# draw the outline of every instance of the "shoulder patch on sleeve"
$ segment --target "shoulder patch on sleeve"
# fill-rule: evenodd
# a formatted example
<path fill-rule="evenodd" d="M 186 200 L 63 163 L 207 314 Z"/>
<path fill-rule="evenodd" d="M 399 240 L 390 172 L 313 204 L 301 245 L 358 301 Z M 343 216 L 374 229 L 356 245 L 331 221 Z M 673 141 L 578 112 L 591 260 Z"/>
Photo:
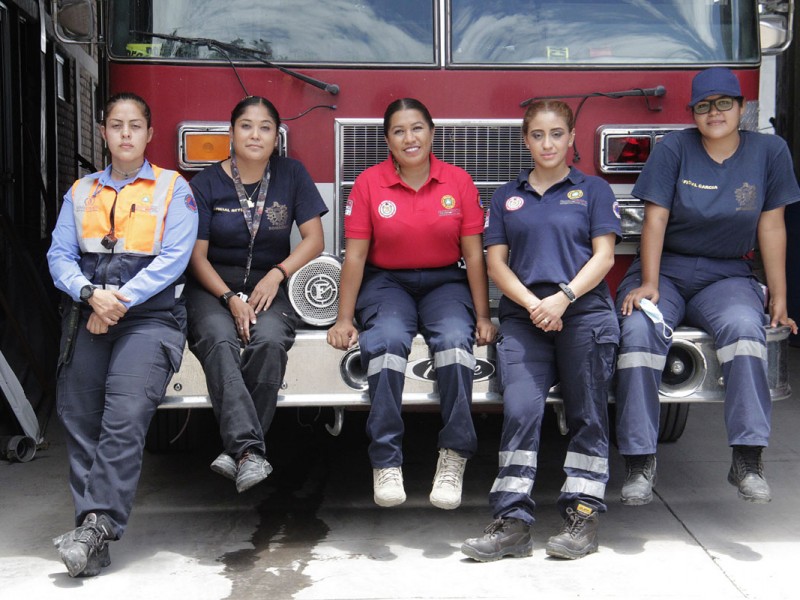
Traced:
<path fill-rule="evenodd" d="M 188 209 L 193 212 L 197 212 L 197 205 L 195 200 L 192 194 L 187 194 L 185 197 L 185 204 Z"/>

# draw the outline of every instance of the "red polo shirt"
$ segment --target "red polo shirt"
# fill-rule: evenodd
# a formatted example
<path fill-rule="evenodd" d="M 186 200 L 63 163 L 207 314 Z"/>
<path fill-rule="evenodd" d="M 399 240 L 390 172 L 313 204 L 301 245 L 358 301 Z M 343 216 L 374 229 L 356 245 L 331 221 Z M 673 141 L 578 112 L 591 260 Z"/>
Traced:
<path fill-rule="evenodd" d="M 429 180 L 416 192 L 401 180 L 391 158 L 362 172 L 356 180 L 345 208 L 345 234 L 347 238 L 371 240 L 367 263 L 380 268 L 399 269 L 435 268 L 453 264 L 461 258 L 460 237 L 483 233 L 484 219 L 478 192 L 470 176 L 463 169 L 440 161 L 431 154 Z"/>

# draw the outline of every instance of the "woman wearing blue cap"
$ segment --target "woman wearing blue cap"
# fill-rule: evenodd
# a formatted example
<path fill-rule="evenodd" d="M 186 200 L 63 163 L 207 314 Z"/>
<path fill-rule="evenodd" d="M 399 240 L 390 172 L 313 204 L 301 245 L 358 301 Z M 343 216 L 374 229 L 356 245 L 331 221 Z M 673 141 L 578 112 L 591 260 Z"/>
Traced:
<path fill-rule="evenodd" d="M 632 192 L 646 202 L 640 252 L 617 290 L 617 307 L 621 323 L 621 341 L 617 369 L 617 437 L 619 450 L 626 460 L 626 475 L 621 498 L 623 504 L 638 505 L 650 503 L 656 479 L 656 448 L 659 417 L 658 387 L 670 345 L 671 329 L 682 323 L 700 328 L 712 334 L 725 382 L 725 422 L 733 459 L 727 480 L 738 489 L 738 496 L 749 502 L 767 503 L 772 495 L 763 474 L 762 449 L 769 444 L 771 404 L 767 375 L 766 326 L 788 325 L 796 334 L 797 326 L 787 313 L 785 262 L 786 246 L 784 206 L 800 200 L 800 194 L 787 144 L 777 136 L 738 130 L 745 103 L 736 75 L 727 68 L 709 68 L 694 77 L 690 104 L 696 127 L 668 134 L 654 149 Z M 769 293 L 768 316 L 765 312 L 764 293 L 752 270 L 753 249 L 758 241 Z M 642 309 L 646 298 L 659 307 L 665 326 L 655 326 Z"/>

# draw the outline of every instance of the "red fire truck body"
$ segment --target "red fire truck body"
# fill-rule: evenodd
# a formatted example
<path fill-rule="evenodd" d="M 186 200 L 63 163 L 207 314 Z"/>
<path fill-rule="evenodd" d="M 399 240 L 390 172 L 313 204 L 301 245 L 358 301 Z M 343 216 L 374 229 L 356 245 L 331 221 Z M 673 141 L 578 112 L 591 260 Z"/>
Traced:
<path fill-rule="evenodd" d="M 228 155 L 229 111 L 246 95 L 264 95 L 278 107 L 283 121 L 280 151 L 303 161 L 331 210 L 325 218 L 326 254 L 296 274 L 288 284 L 293 303 L 305 321 L 291 352 L 280 406 L 334 406 L 339 426 L 345 407 L 367 407 L 366 380 L 356 349 L 344 354 L 327 346 L 324 333 L 335 318 L 340 262 L 343 255 L 343 206 L 357 174 L 387 157 L 381 118 L 388 103 L 399 97 L 417 97 L 429 107 L 437 126 L 433 153 L 471 173 L 486 206 L 494 189 L 531 164 L 519 130 L 526 100 L 552 96 L 569 102 L 577 115 L 574 164 L 586 173 L 606 177 L 621 204 L 625 236 L 608 280 L 614 290 L 636 251 L 644 206 L 629 194 L 650 150 L 665 133 L 693 123 L 687 104 L 692 77 L 703 67 L 722 65 L 734 68 L 748 102 L 743 127 L 757 127 L 761 46 L 783 42 L 768 36 L 792 18 L 792 1 L 769 13 L 755 0 L 506 0 L 486 3 L 473 0 L 345 0 L 315 1 L 110 0 L 100 3 L 98 17 L 110 93 L 132 90 L 146 98 L 152 108 L 155 136 L 148 149 L 149 160 L 163 167 L 180 169 L 188 178 L 205 166 Z M 712 342 L 703 332 L 679 327 L 662 384 L 663 439 L 674 439 L 681 434 L 689 402 L 722 399 L 723 383 Z M 170 384 L 164 408 L 209 406 L 204 377 L 197 361 L 187 352 L 185 366 Z M 404 403 L 409 406 L 438 402 L 427 348 L 418 338 L 408 364 Z M 478 350 L 474 404 L 476 408 L 502 402 L 494 377 L 493 347 Z M 789 396 L 786 362 L 787 330 L 769 332 L 770 381 L 775 399 Z"/>

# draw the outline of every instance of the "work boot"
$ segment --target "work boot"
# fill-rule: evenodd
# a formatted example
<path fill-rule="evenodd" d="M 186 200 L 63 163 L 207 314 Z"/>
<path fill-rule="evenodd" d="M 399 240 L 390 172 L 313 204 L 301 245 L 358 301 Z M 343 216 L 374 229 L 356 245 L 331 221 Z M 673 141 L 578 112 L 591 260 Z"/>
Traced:
<path fill-rule="evenodd" d="M 436 507 L 447 510 L 454 509 L 460 505 L 462 492 L 463 476 L 467 460 L 453 450 L 441 448 L 439 454 L 437 468 L 429 501 Z"/>
<path fill-rule="evenodd" d="M 387 468 L 373 468 L 373 475 L 374 500 L 377 505 L 384 507 L 392 507 L 403 503 L 406 499 L 406 494 L 404 490 L 402 471 L 400 467 L 389 467 Z"/>
<path fill-rule="evenodd" d="M 226 453 L 221 453 L 210 465 L 211 470 L 231 480 L 236 481 L 237 477 L 237 464 L 233 457 Z"/>
<path fill-rule="evenodd" d="M 653 453 L 643 455 L 625 455 L 626 476 L 622 487 L 621 496 L 622 504 L 631 506 L 644 505 L 650 503 L 653 497 L 653 488 L 656 484 L 657 479 L 656 466 L 656 457 Z"/>
<path fill-rule="evenodd" d="M 86 566 L 78 576 L 81 577 L 91 577 L 99 575 L 102 567 L 103 568 L 110 566 L 111 562 L 109 548 L 109 543 L 106 542 L 100 551 L 94 554 L 90 555 Z"/>
<path fill-rule="evenodd" d="M 759 446 L 747 446 L 740 445 L 732 447 L 732 462 L 727 481 L 738 488 L 738 496 L 746 501 L 761 504 L 771 502 L 771 493 L 770 488 L 763 475 L 763 464 L 761 456 L 763 448 Z"/>
<path fill-rule="evenodd" d="M 241 493 L 249 489 L 267 478 L 272 471 L 272 467 L 268 462 L 265 457 L 255 451 L 247 450 L 239 460 L 238 465 L 237 473 L 235 478 L 237 491 Z"/>
<path fill-rule="evenodd" d="M 567 559 L 577 559 L 596 551 L 598 547 L 597 535 L 598 517 L 596 510 L 578 501 L 575 508 L 567 508 L 567 516 L 564 521 L 563 527 L 560 533 L 550 538 L 546 546 L 546 555 Z"/>
<path fill-rule="evenodd" d="M 64 563 L 71 577 L 86 576 L 93 576 L 99 574 L 100 568 L 110 565 L 110 557 L 107 547 L 107 541 L 115 538 L 109 518 L 102 514 L 88 513 L 81 526 L 53 539 L 54 545 L 58 548 L 61 559 Z"/>
<path fill-rule="evenodd" d="M 507 556 L 516 557 L 530 556 L 532 551 L 532 540 L 530 534 L 530 525 L 523 520 L 512 518 L 499 518 L 492 522 L 484 531 L 485 535 L 479 538 L 468 539 L 461 545 L 461 552 L 471 559 L 481 562 L 487 562 L 497 560 Z"/>

